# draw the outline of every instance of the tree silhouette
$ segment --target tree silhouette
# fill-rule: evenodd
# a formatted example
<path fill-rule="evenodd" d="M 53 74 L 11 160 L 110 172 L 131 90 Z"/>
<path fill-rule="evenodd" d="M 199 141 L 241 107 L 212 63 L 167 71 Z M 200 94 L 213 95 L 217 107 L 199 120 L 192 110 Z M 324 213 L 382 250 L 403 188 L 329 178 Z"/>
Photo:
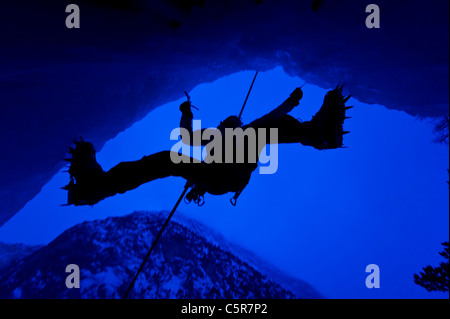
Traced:
<path fill-rule="evenodd" d="M 428 292 L 435 291 L 440 291 L 444 292 L 449 291 L 449 274 L 450 270 L 449 259 L 449 242 L 445 242 L 441 244 L 445 247 L 443 252 L 438 253 L 445 258 L 446 258 L 447 262 L 441 262 L 438 267 L 427 266 L 423 268 L 423 272 L 420 272 L 420 275 L 414 274 L 414 282 L 419 285 L 425 288 Z"/>
<path fill-rule="evenodd" d="M 436 141 L 447 145 L 449 144 L 449 114 L 445 114 L 441 119 L 435 126 L 434 131 L 437 134 Z"/>
<path fill-rule="evenodd" d="M 445 242 L 441 244 L 445 247 L 443 252 L 438 253 L 442 256 L 448 261 L 444 262 L 441 262 L 438 267 L 433 267 L 429 265 L 423 268 L 423 272 L 420 272 L 420 275 L 414 274 L 414 282 L 419 285 L 425 288 L 428 292 L 435 291 L 442 291 L 444 292 L 449 291 L 449 274 L 450 270 L 449 261 L 449 242 Z M 436 141 L 443 144 L 449 145 L 449 114 L 444 115 L 439 123 L 437 123 L 434 130 L 437 135 Z"/>

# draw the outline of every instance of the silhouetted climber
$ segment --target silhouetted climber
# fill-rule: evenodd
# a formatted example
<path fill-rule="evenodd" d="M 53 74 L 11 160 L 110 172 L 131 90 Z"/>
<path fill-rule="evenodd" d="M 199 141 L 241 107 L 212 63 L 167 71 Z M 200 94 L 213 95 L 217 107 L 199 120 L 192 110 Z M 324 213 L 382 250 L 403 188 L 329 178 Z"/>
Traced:
<path fill-rule="evenodd" d="M 207 157 L 201 162 L 180 154 L 175 155 L 183 161 L 175 164 L 172 160 L 173 153 L 169 151 L 159 152 L 136 161 L 120 163 L 105 173 L 96 160 L 94 147 L 91 143 L 82 141 L 75 141 L 76 147 L 68 149 L 73 158 L 66 160 L 70 162 L 69 172 L 71 180 L 69 184 L 63 188 L 68 190 L 68 204 L 79 205 L 94 205 L 105 198 L 134 189 L 143 184 L 153 180 L 170 176 L 177 176 L 182 177 L 190 183 L 192 188 L 186 196 L 186 200 L 200 203 L 205 193 L 219 195 L 231 192 L 236 192 L 235 199 L 249 182 L 251 174 L 257 167 L 257 163 L 262 147 L 258 146 L 255 156 L 257 161 L 252 160 L 247 152 L 242 163 L 226 162 L 226 143 L 222 143 L 222 161 L 215 161 L 209 162 Z M 190 102 L 185 102 L 180 105 L 181 115 L 180 127 L 187 131 L 189 135 L 181 134 L 182 141 L 195 146 L 194 134 L 213 133 L 221 132 L 221 136 L 226 136 L 225 131 L 227 127 L 233 129 L 241 127 L 244 131 L 248 128 L 255 128 L 256 135 L 260 134 L 258 129 L 265 128 L 268 133 L 270 128 L 276 128 L 278 132 L 278 143 L 300 143 L 320 150 L 327 149 L 333 149 L 342 147 L 343 137 L 347 132 L 343 131 L 346 110 L 345 103 L 350 97 L 343 98 L 341 86 L 326 93 L 323 104 L 311 121 L 301 122 L 288 114 L 299 102 L 303 95 L 301 88 L 296 88 L 284 102 L 274 110 L 249 124 L 243 126 L 238 116 L 231 116 L 226 119 L 215 129 L 203 129 L 199 132 L 192 132 L 192 122 L 193 118 Z M 232 149 L 236 150 L 235 143 L 244 143 L 244 149 L 248 149 L 248 141 L 245 136 L 240 137 L 245 140 L 236 141 L 239 137 L 234 138 Z M 201 140 L 201 144 L 207 146 L 214 141 Z M 270 134 L 266 138 L 266 144 L 271 143 Z"/>

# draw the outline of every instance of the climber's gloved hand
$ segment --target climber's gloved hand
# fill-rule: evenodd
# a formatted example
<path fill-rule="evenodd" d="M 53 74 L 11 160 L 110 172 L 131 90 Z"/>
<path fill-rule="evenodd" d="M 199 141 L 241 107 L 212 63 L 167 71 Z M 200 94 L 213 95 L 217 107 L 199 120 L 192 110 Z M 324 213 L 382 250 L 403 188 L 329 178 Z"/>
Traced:
<path fill-rule="evenodd" d="M 302 87 L 298 87 L 290 94 L 290 98 L 294 105 L 298 105 L 300 100 L 301 100 L 303 96 L 303 92 L 301 88 Z"/>

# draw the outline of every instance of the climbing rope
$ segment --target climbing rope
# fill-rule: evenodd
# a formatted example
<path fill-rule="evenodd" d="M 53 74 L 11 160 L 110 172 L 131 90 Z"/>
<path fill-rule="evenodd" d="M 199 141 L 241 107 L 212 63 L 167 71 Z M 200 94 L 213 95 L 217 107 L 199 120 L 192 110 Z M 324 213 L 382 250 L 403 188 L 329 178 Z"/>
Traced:
<path fill-rule="evenodd" d="M 240 119 L 247 101 L 251 91 L 254 83 L 258 74 L 258 71 L 256 71 L 255 75 L 252 82 L 246 97 L 238 117 Z"/>
<path fill-rule="evenodd" d="M 127 298 L 135 283 L 138 277 L 151 254 L 152 251 L 156 245 L 157 242 L 161 236 L 164 230 L 167 226 L 170 220 L 175 212 L 181 201 L 184 197 L 187 191 L 192 185 L 189 181 L 185 184 L 183 191 L 175 205 L 169 215 L 156 237 L 147 253 L 134 277 L 122 299 L 127 299 Z"/>

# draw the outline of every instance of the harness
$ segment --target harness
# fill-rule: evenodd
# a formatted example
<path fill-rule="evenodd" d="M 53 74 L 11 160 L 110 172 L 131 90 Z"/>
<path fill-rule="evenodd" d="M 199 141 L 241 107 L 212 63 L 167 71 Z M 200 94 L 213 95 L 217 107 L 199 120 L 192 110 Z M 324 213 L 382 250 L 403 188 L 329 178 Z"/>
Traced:
<path fill-rule="evenodd" d="M 193 185 L 190 190 L 186 195 L 184 198 L 184 202 L 187 204 L 193 202 L 199 206 L 200 207 L 204 205 L 205 204 L 204 195 L 206 192 L 202 187 L 197 185 Z M 237 200 L 242 192 L 244 190 L 242 189 L 240 190 L 235 192 L 234 196 L 230 199 L 230 203 L 234 206 L 236 206 L 237 202 Z"/>
<path fill-rule="evenodd" d="M 205 204 L 204 195 L 206 192 L 202 187 L 197 185 L 193 185 L 190 190 L 186 195 L 184 199 L 184 203 L 188 204 L 192 201 L 199 206 L 199 207 L 204 205 Z"/>
<path fill-rule="evenodd" d="M 230 199 L 230 203 L 234 206 L 236 206 L 238 197 L 239 197 L 243 190 L 242 188 L 241 190 L 240 190 L 234 193 L 236 194 Z"/>

